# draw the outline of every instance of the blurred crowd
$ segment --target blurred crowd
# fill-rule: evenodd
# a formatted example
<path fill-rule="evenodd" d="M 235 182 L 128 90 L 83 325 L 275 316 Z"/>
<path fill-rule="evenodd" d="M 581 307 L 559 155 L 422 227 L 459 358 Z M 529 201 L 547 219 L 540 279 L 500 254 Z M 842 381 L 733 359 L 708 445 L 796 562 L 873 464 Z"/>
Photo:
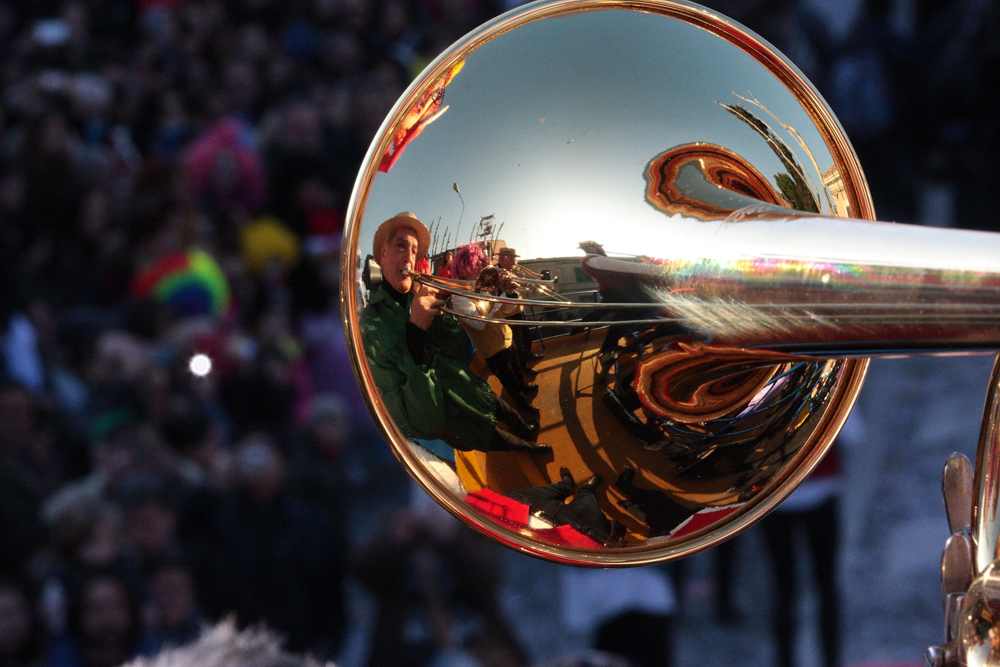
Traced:
<path fill-rule="evenodd" d="M 355 385 L 338 313 L 339 251 L 345 205 L 365 151 L 390 108 L 412 78 L 446 46 L 511 3 L 491 0 L 0 0 L 0 666 L 107 667 L 194 637 L 203 622 L 234 614 L 242 625 L 264 620 L 287 637 L 289 649 L 337 657 L 348 625 L 343 581 L 356 570 L 378 596 L 402 595 L 385 575 L 411 574 L 406 595 L 434 597 L 421 581 L 474 581 L 488 642 L 510 648 L 504 665 L 530 660 L 497 616 L 497 559 L 421 514 L 394 515 L 376 545 L 424 545 L 408 565 L 401 550 L 360 548 L 362 568 L 355 570 L 351 501 L 367 480 L 348 465 L 383 449 Z M 710 4 L 755 28 L 797 62 L 840 113 L 871 180 L 877 210 L 885 217 L 916 221 L 941 191 L 959 226 L 997 229 L 996 161 L 1000 21 L 995 1 L 868 3 L 846 37 L 835 38 L 802 4 L 789 0 Z M 468 575 L 436 573 L 420 556 L 448 544 L 454 563 L 479 563 L 482 568 Z M 431 651 L 401 662 L 398 653 L 384 658 L 397 664 L 428 664 Z M 396 617 L 396 640 L 415 642 Z"/>
<path fill-rule="evenodd" d="M 350 0 L 13 0 L 0 3 L 0 330 L 3 344 L 0 394 L 0 664 L 103 667 L 195 637 L 203 621 L 232 614 L 244 625 L 263 620 L 286 637 L 289 649 L 333 658 L 344 641 L 346 618 L 343 585 L 351 554 L 347 513 L 351 488 L 364 481 L 344 474 L 353 449 L 380 447 L 353 379 L 338 313 L 339 250 L 344 208 L 360 162 L 379 124 L 415 73 L 447 45 L 501 9 L 483 0 L 390 1 Z"/>

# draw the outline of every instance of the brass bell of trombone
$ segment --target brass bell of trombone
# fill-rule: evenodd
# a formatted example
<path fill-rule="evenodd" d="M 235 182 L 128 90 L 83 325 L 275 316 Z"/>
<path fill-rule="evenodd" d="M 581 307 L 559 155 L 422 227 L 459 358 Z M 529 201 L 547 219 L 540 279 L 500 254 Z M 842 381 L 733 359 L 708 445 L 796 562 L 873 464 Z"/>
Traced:
<path fill-rule="evenodd" d="M 522 552 L 561 562 L 593 566 L 637 565 L 685 556 L 732 536 L 771 510 L 811 472 L 834 441 L 860 390 L 870 355 L 983 351 L 1000 347 L 1000 236 L 875 222 L 869 191 L 851 144 L 826 103 L 795 66 L 751 31 L 701 6 L 672 0 L 557 0 L 526 5 L 468 34 L 432 63 L 399 100 L 371 145 L 350 203 L 344 241 L 342 311 L 357 378 L 384 437 L 413 478 L 444 507 L 473 527 Z M 495 223 L 479 242 L 492 254 L 500 244 L 517 245 L 525 269 L 560 277 L 549 294 L 487 295 L 413 271 L 416 256 L 455 250 L 464 209 Z M 534 362 L 517 394 L 498 379 L 499 359 L 524 330 Z M 521 321 L 460 310 L 463 299 L 485 301 L 521 310 Z M 362 259 L 370 252 L 382 267 L 383 283 L 369 288 L 361 280 Z M 471 351 L 460 327 L 488 329 L 497 341 Z M 408 322 L 418 306 L 429 318 L 421 325 Z"/>

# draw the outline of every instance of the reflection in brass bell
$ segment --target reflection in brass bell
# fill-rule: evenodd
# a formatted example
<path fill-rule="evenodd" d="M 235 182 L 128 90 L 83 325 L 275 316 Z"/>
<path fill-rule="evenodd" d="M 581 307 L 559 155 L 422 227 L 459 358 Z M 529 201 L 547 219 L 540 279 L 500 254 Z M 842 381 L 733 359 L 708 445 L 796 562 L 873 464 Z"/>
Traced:
<path fill-rule="evenodd" d="M 957 663 L 971 667 L 995 667 L 1000 664 L 1000 604 L 1000 585 L 996 573 L 996 562 L 988 565 L 972 583 L 962 601 L 958 618 L 958 632 L 956 637 Z"/>
<path fill-rule="evenodd" d="M 760 518 L 805 479 L 836 437 L 859 391 L 869 355 L 996 348 L 998 241 L 993 235 L 875 223 L 868 190 L 850 144 L 826 104 L 795 67 L 747 29 L 694 4 L 660 1 L 619 3 L 592 1 L 537 3 L 504 15 L 459 41 L 431 65 L 401 98 L 370 148 L 348 211 L 342 279 L 342 308 L 357 375 L 374 416 L 397 457 L 427 492 L 470 525 L 525 553 L 579 565 L 634 565 L 688 555 L 731 536 Z M 437 277 L 416 272 L 416 260 L 426 253 L 434 270 L 447 252 L 468 244 L 460 275 Z M 475 272 L 484 263 L 499 263 L 504 289 L 475 292 Z M 381 284 L 363 283 L 360 266 L 369 252 L 381 269 Z"/>

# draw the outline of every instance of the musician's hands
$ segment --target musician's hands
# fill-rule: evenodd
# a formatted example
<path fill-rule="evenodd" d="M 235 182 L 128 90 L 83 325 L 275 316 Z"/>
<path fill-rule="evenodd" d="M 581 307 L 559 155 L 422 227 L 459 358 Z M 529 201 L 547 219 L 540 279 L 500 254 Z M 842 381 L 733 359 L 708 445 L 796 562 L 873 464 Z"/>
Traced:
<path fill-rule="evenodd" d="M 422 330 L 428 330 L 436 317 L 443 313 L 444 301 L 438 297 L 437 290 L 427 286 L 414 283 L 412 290 L 414 296 L 410 311 L 410 321 Z"/>
<path fill-rule="evenodd" d="M 516 286 L 512 274 L 506 273 L 501 280 L 500 285 L 500 292 L 509 295 L 515 294 Z"/>

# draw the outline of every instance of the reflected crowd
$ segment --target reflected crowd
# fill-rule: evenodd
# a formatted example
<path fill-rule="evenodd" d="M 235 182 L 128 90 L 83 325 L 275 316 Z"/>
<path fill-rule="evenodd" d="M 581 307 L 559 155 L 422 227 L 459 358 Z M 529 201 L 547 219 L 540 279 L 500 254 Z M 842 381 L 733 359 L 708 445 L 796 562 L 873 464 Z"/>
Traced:
<path fill-rule="evenodd" d="M 461 654 L 467 664 L 515 666 L 539 661 L 502 605 L 503 559 L 494 546 L 405 492 L 405 481 L 375 429 L 355 383 L 341 326 L 337 293 L 344 210 L 365 151 L 392 105 L 421 68 L 461 35 L 509 7 L 497 0 L 0 0 L 0 538 L 0 667 L 111 667 L 196 638 L 203 624 L 233 615 L 242 627 L 262 621 L 282 634 L 290 651 L 308 651 L 322 660 L 342 658 L 355 627 L 347 592 L 354 581 L 378 604 L 359 663 L 424 666 Z M 848 35 L 835 39 L 801 2 L 775 0 L 756 3 L 709 3 L 759 32 L 794 60 L 834 106 L 860 154 L 881 218 L 1000 230 L 997 176 L 998 4 L 867 2 Z M 658 569 L 593 579 L 572 569 L 562 577 L 569 612 L 552 626 L 571 625 L 605 653 L 587 655 L 593 664 L 670 665 L 670 619 L 678 613 L 671 579 Z M 521 449 L 542 457 L 546 444 L 537 442 L 530 328 L 465 319 L 456 334 L 473 341 L 514 405 L 483 392 L 479 412 L 507 415 L 508 431 L 468 427 L 469 448 Z M 613 479 L 574 479 L 568 470 L 553 484 L 469 499 L 485 512 L 554 506 L 552 524 L 573 528 L 560 539 L 608 543 L 618 528 L 589 506 L 595 487 L 607 481 L 669 530 L 678 521 L 632 469 Z M 513 249 L 490 258 L 473 245 L 449 249 L 436 275 L 478 281 L 480 290 L 513 291 L 488 264 L 512 270 Z M 770 525 L 777 566 L 789 571 L 788 527 Z M 598 610 L 610 591 L 640 590 L 638 597 Z M 836 637 L 836 608 L 823 616 L 825 636 Z M 790 667 L 789 637 L 782 635 L 781 665 Z M 912 7 L 909 24 L 891 11 L 896 5 Z M 473 314 L 477 304 L 452 298 L 453 307 Z M 827 667 L 836 667 L 840 655 L 828 645 Z"/>

